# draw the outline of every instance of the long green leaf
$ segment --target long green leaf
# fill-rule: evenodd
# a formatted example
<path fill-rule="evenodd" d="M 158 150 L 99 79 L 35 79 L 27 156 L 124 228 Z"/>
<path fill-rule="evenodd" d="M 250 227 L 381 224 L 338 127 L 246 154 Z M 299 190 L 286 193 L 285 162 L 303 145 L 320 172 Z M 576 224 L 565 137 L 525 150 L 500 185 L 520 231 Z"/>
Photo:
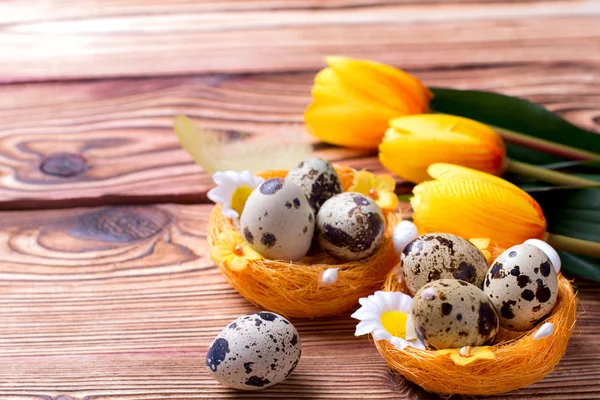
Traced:
<path fill-rule="evenodd" d="M 569 189 L 549 190 L 529 193 L 536 199 L 543 209 L 548 223 L 548 231 L 552 233 L 595 242 L 600 242 L 600 188 L 587 188 L 585 189 Z M 564 269 L 566 272 L 593 280 L 600 281 L 600 258 L 586 257 L 565 252 L 561 252 L 561 257 Z"/>
<path fill-rule="evenodd" d="M 467 117 L 478 121 L 519 132 L 524 134 L 600 154 L 600 135 L 580 128 L 570 123 L 539 105 L 522 99 L 490 92 L 441 88 L 431 88 L 435 96 L 431 104 L 433 111 Z M 509 157 L 521 161 L 538 164 L 545 164 L 560 161 L 561 158 L 509 143 L 507 150 Z"/>

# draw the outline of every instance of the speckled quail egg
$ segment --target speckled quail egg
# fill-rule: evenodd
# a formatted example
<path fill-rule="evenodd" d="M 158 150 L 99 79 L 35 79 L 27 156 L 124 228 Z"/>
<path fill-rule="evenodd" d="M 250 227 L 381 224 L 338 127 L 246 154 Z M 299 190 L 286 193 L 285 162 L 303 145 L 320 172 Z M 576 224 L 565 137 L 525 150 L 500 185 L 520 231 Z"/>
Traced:
<path fill-rule="evenodd" d="M 296 184 L 281 178 L 274 178 L 264 182 L 251 193 L 246 202 L 240 221 L 242 234 L 249 245 L 266 258 L 284 260 L 296 260 L 304 256 L 309 251 L 314 233 L 315 221 L 314 213 L 302 191 Z"/>
<path fill-rule="evenodd" d="M 238 318 L 222 330 L 215 339 L 209 349 L 206 358 L 206 363 L 208 371 L 217 381 L 226 386 L 233 388 L 247 390 L 259 390 L 280 383 L 290 375 L 298 364 L 301 354 L 301 345 L 298 333 L 294 326 L 286 319 L 278 314 L 264 311 Z"/>
<path fill-rule="evenodd" d="M 304 193 L 314 211 L 317 212 L 325 201 L 337 194 L 342 193 L 342 188 L 339 177 L 330 163 L 321 158 L 316 157 L 312 157 L 305 160 L 287 174 L 286 178 L 299 186 Z"/>
<path fill-rule="evenodd" d="M 474 285 L 481 289 L 488 267 L 486 259 L 479 249 L 470 242 L 456 235 L 441 233 L 431 233 L 420 236 L 408 244 L 403 250 L 401 255 L 402 271 L 408 289 L 414 294 L 427 283 L 440 279 L 457 279 L 465 281 Z"/>
<path fill-rule="evenodd" d="M 385 229 L 385 221 L 383 213 L 377 204 L 369 198 L 359 193 L 349 192 L 344 192 L 333 197 L 326 201 L 319 210 L 317 217 L 317 230 L 319 244 L 326 252 L 344 261 L 358 260 L 374 254 L 379 248 L 383 240 Z"/>
<path fill-rule="evenodd" d="M 509 330 L 523 331 L 531 329 L 549 314 L 557 301 L 558 289 L 558 282 L 557 275 L 551 261 L 545 253 L 537 247 L 529 244 L 519 244 L 508 249 L 496 258 L 486 276 L 484 284 L 484 292 L 489 296 L 499 315 L 501 326 Z"/>
<path fill-rule="evenodd" d="M 482 290 L 471 284 L 461 280 L 449 279 L 440 279 L 429 283 L 422 287 L 415 295 L 412 306 L 412 314 L 417 336 L 427 346 L 433 349 L 456 348 L 467 346 L 478 346 L 490 343 L 494 340 L 499 328 L 498 317 L 492 303 Z"/>

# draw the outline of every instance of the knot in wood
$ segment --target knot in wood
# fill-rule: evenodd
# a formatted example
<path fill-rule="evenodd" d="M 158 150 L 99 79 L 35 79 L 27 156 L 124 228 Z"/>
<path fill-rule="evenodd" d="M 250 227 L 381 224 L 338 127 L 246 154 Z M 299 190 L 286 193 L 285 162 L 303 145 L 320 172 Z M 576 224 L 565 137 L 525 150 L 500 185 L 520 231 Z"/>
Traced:
<path fill-rule="evenodd" d="M 40 165 L 40 169 L 44 174 L 66 178 L 79 175 L 85 172 L 89 167 L 86 160 L 82 155 L 74 153 L 56 153 L 49 156 L 42 161 Z"/>
<path fill-rule="evenodd" d="M 127 242 L 146 239 L 155 235 L 161 231 L 169 222 L 169 217 L 167 213 L 155 208 L 121 207 L 111 207 L 81 216 L 81 225 L 72 232 L 76 236 L 99 240 L 118 242 Z"/>

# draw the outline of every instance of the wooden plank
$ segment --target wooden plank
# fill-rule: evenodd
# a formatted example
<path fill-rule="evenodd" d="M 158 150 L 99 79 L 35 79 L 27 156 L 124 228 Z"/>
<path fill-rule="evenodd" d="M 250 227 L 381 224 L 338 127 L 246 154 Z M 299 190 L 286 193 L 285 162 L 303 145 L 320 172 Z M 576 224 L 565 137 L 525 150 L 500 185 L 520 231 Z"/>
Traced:
<path fill-rule="evenodd" d="M 391 374 L 368 339 L 353 337 L 355 322 L 347 316 L 313 320 L 294 320 L 302 338 L 303 357 L 295 373 L 284 383 L 259 393 L 237 392 L 220 386 L 207 375 L 203 360 L 210 342 L 223 326 L 236 317 L 257 310 L 229 287 L 207 257 L 206 228 L 209 206 L 162 205 L 142 207 L 114 207 L 28 212 L 0 212 L 0 307 L 0 398 L 17 400 L 69 398 L 76 400 L 241 399 L 426 399 L 437 398 Z M 600 287 L 584 281 L 577 281 L 581 306 L 578 329 L 559 368 L 543 381 L 523 390 L 496 398 L 590 399 L 599 397 L 598 379 L 600 375 Z"/>
<path fill-rule="evenodd" d="M 248 75 L 215 75 L 149 79 L 145 78 L 73 82 L 58 82 L 0 85 L 0 209 L 47 208 L 157 202 L 192 203 L 206 201 L 205 193 L 211 186 L 211 180 L 179 146 L 171 128 L 172 118 L 179 113 L 188 114 L 208 127 L 266 138 L 276 136 L 289 129 L 301 129 L 303 110 L 310 101 L 310 87 L 314 73 L 284 73 Z M 422 70 L 413 71 L 429 85 L 494 90 L 531 99 L 584 127 L 600 131 L 600 69 L 594 64 L 558 64 L 554 65 L 510 65 Z M 314 148 L 320 156 L 358 168 L 366 168 L 379 172 L 383 170 L 376 157 L 368 152 L 319 145 Z M 46 164 L 45 173 L 41 166 L 62 153 L 69 153 L 70 167 L 57 177 L 56 166 L 62 163 Z"/>
<path fill-rule="evenodd" d="M 109 2 L 60 0 L 51 2 L 31 1 L 1 3 L 0 9 L 0 79 L 7 82 L 47 79 L 67 79 L 91 77 L 250 72 L 312 70 L 320 66 L 325 55 L 341 54 L 371 58 L 408 67 L 453 66 L 475 63 L 480 64 L 543 62 L 600 62 L 600 3 L 592 1 L 506 2 L 456 2 L 448 3 L 336 1 L 333 6 L 317 6 L 317 2 L 295 1 L 286 6 L 270 1 L 234 2 L 199 2 L 195 5 L 185 0 L 167 4 L 153 1 Z"/>

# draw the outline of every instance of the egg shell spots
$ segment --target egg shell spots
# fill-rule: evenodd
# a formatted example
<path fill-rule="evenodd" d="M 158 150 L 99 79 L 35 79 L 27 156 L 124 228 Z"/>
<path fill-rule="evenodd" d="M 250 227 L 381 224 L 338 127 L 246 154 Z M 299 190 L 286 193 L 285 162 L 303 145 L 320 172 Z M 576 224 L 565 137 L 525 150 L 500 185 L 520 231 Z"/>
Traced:
<path fill-rule="evenodd" d="M 426 346 L 432 349 L 459 348 L 465 346 L 479 346 L 493 342 L 499 328 L 498 317 L 491 302 L 481 289 L 464 281 L 452 279 L 442 279 L 428 283 L 417 292 L 413 300 L 412 313 L 417 335 Z"/>
<path fill-rule="evenodd" d="M 304 256 L 309 251 L 314 233 L 315 223 L 314 213 L 302 191 L 297 185 L 280 178 L 274 178 L 264 182 L 251 193 L 245 205 L 240 221 L 242 234 L 249 245 L 266 258 L 284 260 L 296 260 Z"/>
<path fill-rule="evenodd" d="M 264 311 L 238 318 L 223 329 L 215 339 L 207 352 L 206 363 L 209 374 L 220 383 L 231 388 L 246 390 L 260 390 L 279 383 L 289 376 L 298 364 L 301 354 L 301 343 L 297 330 L 288 320 L 277 314 Z"/>
<path fill-rule="evenodd" d="M 479 249 L 470 242 L 456 235 L 440 233 L 433 233 L 420 236 L 408 244 L 404 249 L 401 256 L 402 270 L 405 281 L 410 292 L 414 294 L 427 283 L 440 279 L 457 279 L 465 281 L 474 285 L 481 289 L 488 267 L 486 259 Z"/>
<path fill-rule="evenodd" d="M 508 249 L 496 258 L 486 276 L 483 291 L 488 295 L 498 312 L 501 326 L 510 330 L 523 331 L 532 329 L 549 314 L 556 303 L 558 295 L 558 278 L 555 270 L 548 256 L 538 247 L 528 244 L 519 244 Z"/>
<path fill-rule="evenodd" d="M 314 211 L 317 212 L 325 201 L 337 194 L 342 193 L 342 188 L 340 180 L 336 172 L 330 163 L 321 158 L 312 157 L 303 161 L 294 169 L 289 172 L 286 178 L 300 187 Z"/>
<path fill-rule="evenodd" d="M 382 243 L 385 231 L 385 221 L 383 213 L 374 201 L 362 194 L 351 192 L 344 192 L 331 198 L 324 203 L 317 216 L 317 228 L 319 244 L 325 251 L 334 256 L 345 261 L 359 260 L 375 253 Z"/>

